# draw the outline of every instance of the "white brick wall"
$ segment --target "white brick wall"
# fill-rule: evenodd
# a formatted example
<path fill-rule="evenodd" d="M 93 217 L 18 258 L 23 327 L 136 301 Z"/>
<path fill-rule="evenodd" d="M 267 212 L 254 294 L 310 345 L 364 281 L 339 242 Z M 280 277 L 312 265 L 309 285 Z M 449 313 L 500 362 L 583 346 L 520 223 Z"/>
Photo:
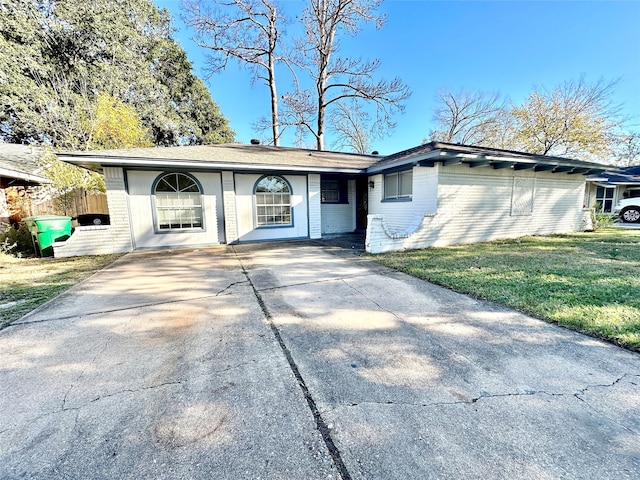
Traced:
<path fill-rule="evenodd" d="M 234 243 L 238 241 L 238 230 L 236 208 L 236 201 L 235 188 L 234 173 L 230 171 L 222 171 L 222 178 L 223 199 L 224 209 L 224 219 L 226 243 Z"/>
<path fill-rule="evenodd" d="M 383 175 L 376 175 L 369 178 L 369 182 L 373 180 L 375 184 L 373 189 L 369 189 L 369 203 L 368 214 L 383 215 L 388 226 L 391 230 L 402 232 L 406 230 L 424 215 L 434 213 L 437 208 L 438 175 L 440 168 L 437 164 L 435 167 L 414 167 L 413 172 L 412 201 L 383 201 L 384 190 Z"/>
<path fill-rule="evenodd" d="M 585 178 L 580 175 L 556 174 L 528 170 L 515 172 L 509 169 L 495 170 L 488 168 L 471 168 L 462 165 L 450 167 L 442 167 L 437 192 L 438 209 L 434 215 L 426 211 L 415 224 L 416 228 L 398 229 L 389 220 L 393 213 L 370 215 L 367 231 L 366 247 L 368 252 L 375 253 L 387 251 L 450 245 L 519 237 L 536 234 L 565 233 L 584 229 L 583 203 Z M 530 215 L 512 215 L 512 194 L 514 187 L 514 177 L 529 179 L 534 186 L 533 210 Z"/>
<path fill-rule="evenodd" d="M 308 174 L 308 198 L 309 220 L 309 238 L 314 239 L 321 238 L 322 234 L 322 228 L 324 211 L 321 207 L 321 183 L 319 174 Z"/>
<path fill-rule="evenodd" d="M 322 235 L 328 234 L 347 233 L 353 232 L 356 228 L 356 184 L 355 180 L 348 180 L 348 203 L 344 204 L 335 204 L 325 203 L 321 204 L 322 224 Z"/>
<path fill-rule="evenodd" d="M 6 195 L 5 190 L 4 188 L 0 188 L 0 223 L 8 223 L 9 221 L 9 213 L 8 206 L 6 200 Z"/>
<path fill-rule="evenodd" d="M 53 243 L 54 257 L 69 257 L 74 256 L 107 254 L 131 252 L 133 248 L 123 169 L 114 167 L 105 167 L 104 171 L 110 219 L 110 225 L 100 226 L 79 227 L 75 229 L 71 237 L 64 242 Z"/>

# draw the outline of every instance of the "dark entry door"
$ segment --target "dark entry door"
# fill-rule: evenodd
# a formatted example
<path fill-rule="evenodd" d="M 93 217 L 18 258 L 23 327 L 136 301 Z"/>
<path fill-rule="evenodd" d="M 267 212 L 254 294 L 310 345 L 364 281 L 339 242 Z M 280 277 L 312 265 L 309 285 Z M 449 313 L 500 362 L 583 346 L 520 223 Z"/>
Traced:
<path fill-rule="evenodd" d="M 367 226 L 368 204 L 368 180 L 366 176 L 361 176 L 356 178 L 356 232 L 365 232 Z"/>

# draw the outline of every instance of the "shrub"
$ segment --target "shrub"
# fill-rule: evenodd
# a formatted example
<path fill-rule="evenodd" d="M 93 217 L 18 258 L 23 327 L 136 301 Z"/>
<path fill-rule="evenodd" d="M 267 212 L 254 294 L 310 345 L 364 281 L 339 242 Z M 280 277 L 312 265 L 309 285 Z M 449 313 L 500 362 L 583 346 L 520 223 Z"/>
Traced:
<path fill-rule="evenodd" d="M 609 212 L 602 212 L 600 203 L 596 203 L 591 210 L 591 214 L 593 227 L 593 230 L 596 231 L 601 228 L 611 227 L 617 220 L 617 216 Z"/>
<path fill-rule="evenodd" d="M 19 225 L 14 225 L 0 224 L 0 253 L 8 254 L 19 257 L 26 256 L 31 256 L 35 254 L 30 232 L 26 225 L 22 221 Z"/>

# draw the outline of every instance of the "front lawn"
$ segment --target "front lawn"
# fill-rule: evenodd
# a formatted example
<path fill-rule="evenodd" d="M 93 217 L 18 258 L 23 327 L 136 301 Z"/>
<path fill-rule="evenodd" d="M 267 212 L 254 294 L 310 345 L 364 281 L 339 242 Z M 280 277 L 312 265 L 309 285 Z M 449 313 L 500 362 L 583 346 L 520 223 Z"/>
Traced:
<path fill-rule="evenodd" d="M 17 258 L 0 253 L 0 330 L 25 314 L 111 263 L 122 255 L 110 255 L 64 258 L 59 259 L 49 258 Z"/>
<path fill-rule="evenodd" d="M 470 245 L 428 249 L 376 255 L 371 258 L 382 264 L 454 290 L 497 302 L 527 313 L 616 343 L 633 350 L 640 351 L 640 231 L 608 228 L 594 233 L 578 233 L 565 235 L 532 237 Z"/>

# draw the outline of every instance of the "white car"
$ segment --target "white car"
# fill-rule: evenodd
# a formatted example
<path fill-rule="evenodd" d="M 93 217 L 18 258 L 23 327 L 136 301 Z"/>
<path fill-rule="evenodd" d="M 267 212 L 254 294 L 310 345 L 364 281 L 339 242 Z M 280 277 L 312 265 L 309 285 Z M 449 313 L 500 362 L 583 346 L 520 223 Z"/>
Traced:
<path fill-rule="evenodd" d="M 618 214 L 622 221 L 626 222 L 635 223 L 640 223 L 640 198 L 628 198 L 619 201 L 618 205 L 614 206 L 613 213 Z"/>

